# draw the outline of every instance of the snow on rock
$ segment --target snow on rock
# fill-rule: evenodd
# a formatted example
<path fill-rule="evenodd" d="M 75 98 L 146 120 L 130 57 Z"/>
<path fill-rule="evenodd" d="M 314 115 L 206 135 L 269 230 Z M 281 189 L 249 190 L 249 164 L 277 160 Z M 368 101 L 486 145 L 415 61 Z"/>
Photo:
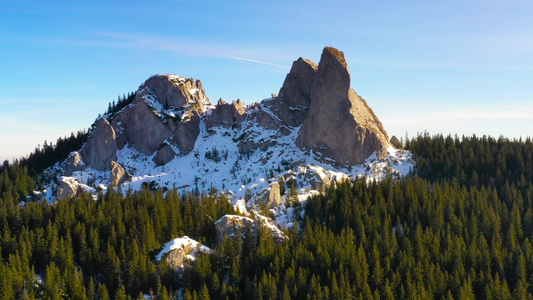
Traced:
<path fill-rule="evenodd" d="M 156 257 L 156 261 L 160 262 L 163 258 L 167 261 L 171 267 L 175 269 L 182 268 L 188 262 L 194 261 L 199 253 L 205 253 L 210 254 L 213 252 L 208 246 L 202 245 L 198 242 L 186 236 L 182 236 L 184 237 L 174 239 L 166 244 Z"/>

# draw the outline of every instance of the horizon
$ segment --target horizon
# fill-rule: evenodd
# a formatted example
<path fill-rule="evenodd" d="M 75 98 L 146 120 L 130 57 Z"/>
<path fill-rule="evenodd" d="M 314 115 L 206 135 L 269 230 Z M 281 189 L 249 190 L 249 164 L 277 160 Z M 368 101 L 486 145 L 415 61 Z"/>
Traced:
<path fill-rule="evenodd" d="M 100 2 L 85 4 L 53 2 L 9 3 L 0 10 L 0 48 L 2 68 L 0 74 L 0 161 L 11 160 L 26 156 L 45 141 L 55 143 L 57 139 L 86 128 L 119 96 L 136 90 L 152 74 L 172 74 L 200 79 L 213 105 L 220 98 L 229 101 L 239 98 L 247 105 L 278 93 L 293 61 L 302 56 L 318 63 L 323 46 L 332 46 L 344 52 L 351 72 L 351 86 L 368 103 L 389 134 L 402 138 L 427 132 L 431 134 L 504 137 L 512 139 L 532 137 L 533 128 L 533 84 L 533 29 L 529 16 L 533 3 L 522 1 L 486 1 L 437 3 L 411 2 L 356 3 L 341 1 L 338 6 L 311 0 L 304 5 L 279 1 L 264 3 L 238 3 L 163 1 L 158 3 Z"/>

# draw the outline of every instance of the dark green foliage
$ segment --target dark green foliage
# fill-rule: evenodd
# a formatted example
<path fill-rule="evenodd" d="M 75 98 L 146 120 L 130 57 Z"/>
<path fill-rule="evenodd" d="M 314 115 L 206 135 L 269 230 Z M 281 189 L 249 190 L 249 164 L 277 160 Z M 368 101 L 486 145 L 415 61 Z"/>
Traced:
<path fill-rule="evenodd" d="M 31 191 L 32 182 L 25 166 L 4 164 L 0 172 L 0 293 L 1 299 L 30 298 L 71 298 L 82 299 L 137 298 L 141 293 L 154 294 L 163 299 L 168 299 L 180 291 L 184 299 L 527 299 L 533 298 L 533 179 L 532 175 L 533 151 L 531 142 L 486 138 L 457 138 L 423 135 L 406 142 L 406 147 L 412 150 L 418 162 L 417 176 L 368 184 L 364 179 L 340 183 L 325 189 L 322 194 L 309 199 L 305 207 L 306 219 L 288 232 L 289 242 L 278 246 L 264 230 L 244 234 L 215 246 L 214 220 L 233 211 L 227 199 L 212 195 L 179 194 L 175 189 L 165 193 L 160 189 L 151 190 L 148 186 L 138 192 L 109 192 L 95 201 L 87 194 L 51 205 L 32 202 L 19 206 L 20 197 Z M 180 276 L 165 264 L 156 264 L 152 258 L 166 241 L 185 234 L 212 247 L 216 253 L 199 255 L 193 265 L 184 269 Z M 38 284 L 34 274 L 41 274 L 45 284 Z"/>

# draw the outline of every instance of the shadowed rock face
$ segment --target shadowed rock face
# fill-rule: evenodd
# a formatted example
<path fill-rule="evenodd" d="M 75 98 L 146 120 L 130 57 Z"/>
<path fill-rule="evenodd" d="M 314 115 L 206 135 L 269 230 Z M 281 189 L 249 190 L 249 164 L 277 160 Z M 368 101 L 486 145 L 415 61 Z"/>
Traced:
<path fill-rule="evenodd" d="M 111 165 L 111 161 L 118 159 L 116 155 L 117 148 L 115 132 L 113 128 L 105 118 L 100 118 L 97 122 L 94 132 L 81 151 L 81 156 L 86 163 L 98 170 L 104 170 L 109 169 Z"/>
<path fill-rule="evenodd" d="M 176 155 L 171 146 L 167 144 L 165 144 L 158 150 L 156 155 L 154 156 L 153 161 L 155 164 L 159 166 L 164 165 L 172 160 Z"/>
<path fill-rule="evenodd" d="M 290 72 L 287 75 L 277 98 L 271 109 L 283 122 L 285 125 L 295 127 L 299 126 L 305 121 L 310 103 L 310 94 L 315 75 L 318 67 L 314 62 L 303 58 L 300 58 L 293 62 Z"/>
<path fill-rule="evenodd" d="M 139 151 L 147 155 L 154 153 L 162 143 L 172 135 L 172 133 L 165 124 L 162 123 L 158 116 L 153 113 L 146 103 L 142 99 L 139 93 L 131 106 L 127 107 L 117 115 L 113 121 L 113 126 L 119 134 L 119 140 L 124 143 L 129 143 Z"/>
<path fill-rule="evenodd" d="M 296 142 L 298 147 L 305 150 L 313 150 L 321 159 L 330 159 L 343 166 L 360 164 L 373 153 L 377 152 L 379 156 L 384 156 L 388 145 L 388 137 L 380 122 L 368 106 L 365 100 L 358 96 L 350 86 L 350 73 L 342 52 L 327 46 L 323 51 L 316 75 L 315 74 L 310 96 L 310 103 L 309 112 L 304 122 L 299 136 Z"/>
<path fill-rule="evenodd" d="M 244 108 L 240 100 L 234 101 L 230 104 L 220 99 L 218 102 L 216 107 L 206 121 L 206 128 L 209 129 L 209 128 L 221 126 L 225 128 L 230 128 L 235 126 L 240 128 L 242 122 L 245 120 L 246 116 Z"/>

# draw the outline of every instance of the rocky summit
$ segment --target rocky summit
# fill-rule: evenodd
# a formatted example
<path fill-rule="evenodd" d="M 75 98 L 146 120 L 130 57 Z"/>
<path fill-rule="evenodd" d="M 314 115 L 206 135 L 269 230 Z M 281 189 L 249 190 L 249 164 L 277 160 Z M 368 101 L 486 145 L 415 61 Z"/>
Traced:
<path fill-rule="evenodd" d="M 246 203 L 241 209 L 264 209 L 283 206 L 287 199 L 299 200 L 337 181 L 364 176 L 369 180 L 379 180 L 386 176 L 402 176 L 409 172 L 413 164 L 409 152 L 399 149 L 401 142 L 395 137 L 390 144 L 386 131 L 365 100 L 350 87 L 350 72 L 343 52 L 331 47 L 325 47 L 318 64 L 303 58 L 295 60 L 277 95 L 246 106 L 238 99 L 230 101 L 219 100 L 215 106 L 211 103 L 200 80 L 173 75 L 155 75 L 146 80 L 138 89 L 132 102 L 119 111 L 107 114 L 97 120 L 89 138 L 82 148 L 47 171 L 58 179 L 49 187 L 55 190 L 55 198 L 69 197 L 76 193 L 75 186 L 88 191 L 120 185 L 126 188 L 138 189 L 147 182 L 151 186 L 203 191 L 213 189 L 227 194 L 236 203 Z"/>

